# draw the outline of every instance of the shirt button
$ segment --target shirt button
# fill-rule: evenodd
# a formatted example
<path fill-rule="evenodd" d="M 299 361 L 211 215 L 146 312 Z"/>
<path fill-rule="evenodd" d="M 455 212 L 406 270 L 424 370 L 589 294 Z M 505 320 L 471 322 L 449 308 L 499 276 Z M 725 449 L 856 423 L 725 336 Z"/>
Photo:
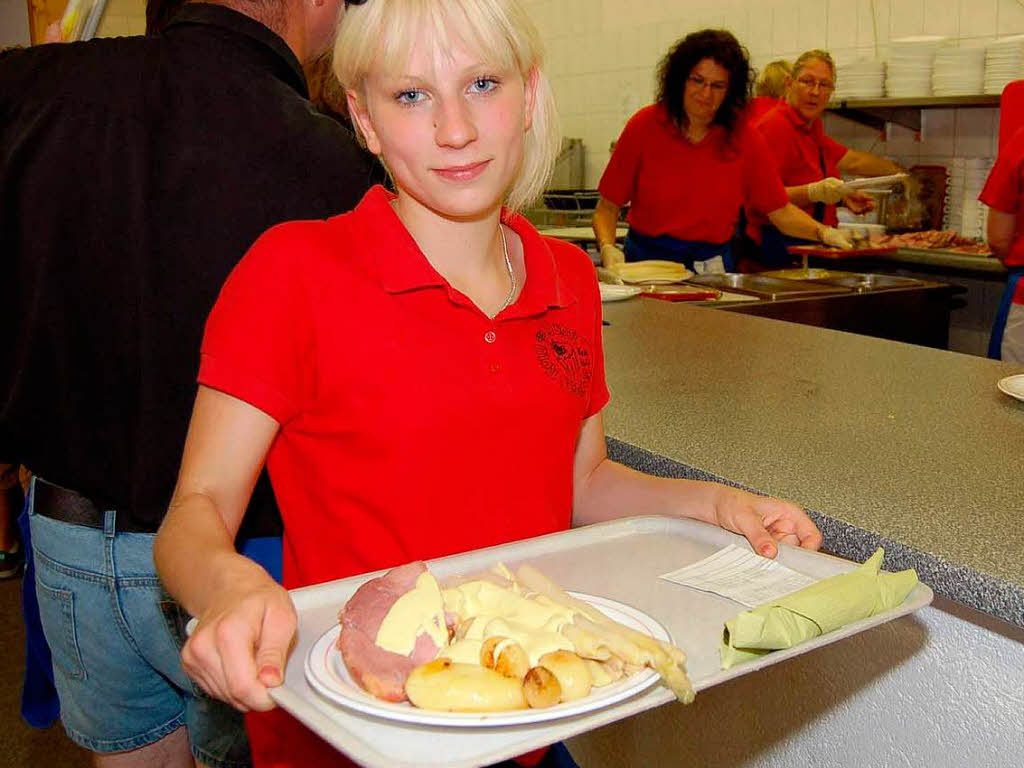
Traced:
<path fill-rule="evenodd" d="M 490 363 L 490 369 L 491 373 L 496 374 L 501 371 L 501 364 L 497 362 Z"/>
<path fill-rule="evenodd" d="M 486 343 L 493 343 L 496 339 L 496 333 L 493 331 L 487 331 L 484 335 L 484 339 Z"/>

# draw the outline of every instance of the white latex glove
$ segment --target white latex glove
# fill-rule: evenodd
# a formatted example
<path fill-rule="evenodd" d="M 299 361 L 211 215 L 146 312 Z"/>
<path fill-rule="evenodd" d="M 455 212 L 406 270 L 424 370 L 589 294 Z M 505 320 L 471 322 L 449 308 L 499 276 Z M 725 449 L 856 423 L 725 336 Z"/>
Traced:
<path fill-rule="evenodd" d="M 625 263 L 625 255 L 623 251 L 615 245 L 610 243 L 601 246 L 600 253 L 602 266 L 606 267 L 611 267 L 617 264 Z"/>
<path fill-rule="evenodd" d="M 809 183 L 807 186 L 807 194 L 810 201 L 815 203 L 838 204 L 848 193 L 845 184 L 842 180 L 834 177 L 827 177 L 816 182 Z"/>
<path fill-rule="evenodd" d="M 819 240 L 824 244 L 831 247 L 845 250 L 849 250 L 853 248 L 853 243 L 845 231 L 832 227 L 823 226 L 819 228 Z"/>

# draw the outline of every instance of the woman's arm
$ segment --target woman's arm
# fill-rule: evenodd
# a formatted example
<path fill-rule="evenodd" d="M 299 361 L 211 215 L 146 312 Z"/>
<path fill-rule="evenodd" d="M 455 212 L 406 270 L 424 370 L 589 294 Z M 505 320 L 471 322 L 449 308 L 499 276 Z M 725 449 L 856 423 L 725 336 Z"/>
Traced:
<path fill-rule="evenodd" d="M 584 421 L 574 459 L 574 491 L 573 526 L 580 526 L 635 515 L 662 515 L 695 519 L 714 524 L 746 537 L 755 551 L 766 557 L 776 557 L 778 541 L 817 550 L 822 544 L 821 534 L 805 512 L 797 505 L 777 499 L 763 497 L 717 483 L 655 477 L 638 472 L 607 458 L 602 415 L 598 413 Z"/>
<path fill-rule="evenodd" d="M 842 248 L 851 248 L 852 244 L 842 231 L 819 223 L 794 204 L 790 203 L 783 207 L 767 214 L 768 220 L 784 234 L 793 237 L 821 242 L 830 246 Z"/>
<path fill-rule="evenodd" d="M 843 173 L 865 176 L 882 176 L 900 173 L 904 170 L 895 163 L 885 158 L 869 153 L 856 150 L 848 150 L 838 162 L 837 167 Z"/>
<path fill-rule="evenodd" d="M 181 469 L 171 505 L 154 542 L 154 559 L 164 587 L 200 622 L 181 652 L 185 670 L 211 694 L 242 710 L 273 708 L 265 687 L 281 683 L 286 654 L 295 630 L 295 614 L 288 595 L 259 565 L 234 551 L 234 541 L 254 485 L 279 424 L 252 405 L 220 392 L 200 385 L 185 446 Z"/>
<path fill-rule="evenodd" d="M 592 226 L 596 239 L 597 249 L 601 254 L 602 266 L 607 267 L 624 261 L 624 255 L 617 245 L 616 228 L 621 207 L 601 196 L 592 216 Z"/>
<path fill-rule="evenodd" d="M 1010 249 L 1016 229 L 1016 214 L 1003 212 L 989 207 L 987 221 L 987 241 L 992 250 L 994 255 L 1003 262 L 1009 254 Z"/>
<path fill-rule="evenodd" d="M 800 207 L 807 207 L 813 204 L 809 196 L 809 184 L 802 184 L 804 185 L 790 186 L 786 187 L 786 191 L 790 202 L 794 205 Z"/>

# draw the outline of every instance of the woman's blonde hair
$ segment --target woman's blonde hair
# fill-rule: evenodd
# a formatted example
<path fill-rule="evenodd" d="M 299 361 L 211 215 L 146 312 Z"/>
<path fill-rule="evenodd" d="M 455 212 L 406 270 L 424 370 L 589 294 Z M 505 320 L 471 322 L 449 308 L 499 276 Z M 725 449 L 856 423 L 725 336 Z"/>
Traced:
<path fill-rule="evenodd" d="M 799 56 L 793 64 L 791 77 L 797 78 L 802 67 L 814 60 L 819 60 L 827 64 L 830 69 L 834 82 L 836 78 L 836 68 L 834 60 L 829 52 L 821 49 L 813 49 L 805 52 Z"/>
<path fill-rule="evenodd" d="M 792 75 L 793 68 L 789 61 L 782 59 L 770 62 L 764 67 L 756 81 L 754 90 L 756 96 L 778 98 L 784 95 L 786 79 Z"/>
<path fill-rule="evenodd" d="M 464 46 L 494 66 L 519 72 L 525 80 L 536 70 L 537 82 L 531 129 L 525 135 L 522 164 L 505 200 L 509 208 L 520 209 L 538 198 L 546 186 L 554 165 L 561 139 L 553 93 L 542 70 L 543 52 L 538 31 L 517 0 L 370 0 L 363 5 L 350 6 L 345 10 L 340 23 L 333 56 L 335 73 L 344 87 L 361 93 L 364 80 L 372 67 L 385 67 L 389 74 L 401 74 L 418 40 L 425 38 L 443 52 L 450 53 L 458 46 Z"/>

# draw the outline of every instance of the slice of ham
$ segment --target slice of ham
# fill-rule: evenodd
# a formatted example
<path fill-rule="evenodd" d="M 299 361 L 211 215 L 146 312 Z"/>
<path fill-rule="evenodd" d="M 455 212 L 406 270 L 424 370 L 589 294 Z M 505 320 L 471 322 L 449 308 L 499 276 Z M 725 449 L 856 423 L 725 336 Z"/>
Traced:
<path fill-rule="evenodd" d="M 377 633 L 389 610 L 399 598 L 414 587 L 419 576 L 427 570 L 424 562 L 415 562 L 392 569 L 384 575 L 366 582 L 352 596 L 339 614 L 341 629 L 337 644 L 350 674 L 362 688 L 380 699 L 397 702 L 406 700 L 405 682 L 413 668 L 434 658 L 440 649 L 427 634 L 419 634 L 411 655 L 405 656 L 385 650 L 374 644 Z"/>

